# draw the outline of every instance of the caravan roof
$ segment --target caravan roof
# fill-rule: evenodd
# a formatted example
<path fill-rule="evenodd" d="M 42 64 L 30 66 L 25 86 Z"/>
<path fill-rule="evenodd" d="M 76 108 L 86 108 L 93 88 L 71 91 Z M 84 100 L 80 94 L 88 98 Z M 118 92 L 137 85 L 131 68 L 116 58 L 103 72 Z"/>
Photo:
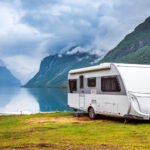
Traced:
<path fill-rule="evenodd" d="M 91 72 L 99 71 L 104 70 L 108 70 L 112 67 L 110 66 L 113 65 L 117 67 L 127 67 L 142 68 L 150 68 L 150 65 L 144 65 L 134 64 L 130 64 L 116 63 L 104 63 L 102 64 L 90 67 L 80 68 L 81 69 L 76 69 L 69 71 L 69 74 L 77 74 Z"/>

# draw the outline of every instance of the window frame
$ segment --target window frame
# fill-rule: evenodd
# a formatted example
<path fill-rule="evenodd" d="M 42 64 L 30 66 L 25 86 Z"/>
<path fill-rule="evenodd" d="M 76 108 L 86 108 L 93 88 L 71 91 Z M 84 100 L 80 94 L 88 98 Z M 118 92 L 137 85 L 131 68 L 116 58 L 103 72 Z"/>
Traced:
<path fill-rule="evenodd" d="M 81 75 L 79 76 L 80 88 L 80 89 L 84 89 L 84 77 L 85 76 Z"/>
<path fill-rule="evenodd" d="M 94 87 L 96 87 L 96 77 L 89 77 L 91 78 L 87 78 L 87 86 L 91 88 Z M 91 79 L 92 81 L 94 78 L 95 82 L 94 86 L 92 86 L 89 84 Z"/>
<path fill-rule="evenodd" d="M 70 93 L 77 92 L 77 79 L 73 79 L 69 80 L 69 89 Z M 75 89 L 72 89 L 71 86 L 71 82 L 75 82 L 75 87 L 76 85 Z"/>
<path fill-rule="evenodd" d="M 102 76 L 101 78 L 101 91 L 104 92 L 112 92 L 110 93 L 114 92 L 118 92 L 117 93 L 121 92 L 121 85 L 117 75 L 115 76 Z M 117 81 L 115 81 L 116 85 L 116 90 L 109 90 L 103 89 L 103 80 L 102 82 L 103 79 L 107 79 L 110 78 L 108 79 L 113 78 Z"/>

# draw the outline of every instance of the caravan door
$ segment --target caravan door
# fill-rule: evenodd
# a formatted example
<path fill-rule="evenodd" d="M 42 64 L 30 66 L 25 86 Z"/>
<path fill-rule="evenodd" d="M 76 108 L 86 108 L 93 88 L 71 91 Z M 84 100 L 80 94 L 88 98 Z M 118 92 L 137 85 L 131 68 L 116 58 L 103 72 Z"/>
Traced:
<path fill-rule="evenodd" d="M 80 91 L 79 98 L 79 106 L 80 108 L 84 108 L 85 106 L 85 100 L 84 87 L 84 77 L 82 74 L 79 78 L 80 85 L 79 83 L 80 87 Z"/>
<path fill-rule="evenodd" d="M 83 93 L 79 94 L 79 106 L 80 108 L 84 108 L 85 106 L 85 97 Z"/>

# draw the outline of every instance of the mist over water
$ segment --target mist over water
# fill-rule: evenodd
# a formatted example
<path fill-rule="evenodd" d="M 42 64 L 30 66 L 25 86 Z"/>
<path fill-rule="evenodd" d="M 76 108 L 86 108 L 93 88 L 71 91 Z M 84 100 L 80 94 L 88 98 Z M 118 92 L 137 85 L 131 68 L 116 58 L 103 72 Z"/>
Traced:
<path fill-rule="evenodd" d="M 26 114 L 44 112 L 63 111 L 69 111 L 72 110 L 67 107 L 67 91 L 66 89 L 54 88 L 0 88 L 0 114 Z"/>

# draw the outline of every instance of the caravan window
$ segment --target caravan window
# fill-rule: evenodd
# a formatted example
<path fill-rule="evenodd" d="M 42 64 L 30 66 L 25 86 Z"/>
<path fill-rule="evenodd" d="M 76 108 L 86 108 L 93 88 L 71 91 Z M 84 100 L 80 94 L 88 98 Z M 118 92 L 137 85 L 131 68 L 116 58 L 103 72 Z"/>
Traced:
<path fill-rule="evenodd" d="M 115 76 L 111 77 L 102 77 L 101 80 L 101 90 L 104 92 L 120 92 L 121 88 L 120 90 L 120 85 L 118 80 L 117 77 L 118 76 Z"/>
<path fill-rule="evenodd" d="M 69 85 L 71 94 L 73 91 L 77 91 L 77 80 L 69 80 Z"/>
<path fill-rule="evenodd" d="M 88 87 L 96 87 L 96 78 L 88 78 Z"/>
<path fill-rule="evenodd" d="M 84 88 L 84 80 L 83 76 L 80 76 L 80 88 Z"/>

